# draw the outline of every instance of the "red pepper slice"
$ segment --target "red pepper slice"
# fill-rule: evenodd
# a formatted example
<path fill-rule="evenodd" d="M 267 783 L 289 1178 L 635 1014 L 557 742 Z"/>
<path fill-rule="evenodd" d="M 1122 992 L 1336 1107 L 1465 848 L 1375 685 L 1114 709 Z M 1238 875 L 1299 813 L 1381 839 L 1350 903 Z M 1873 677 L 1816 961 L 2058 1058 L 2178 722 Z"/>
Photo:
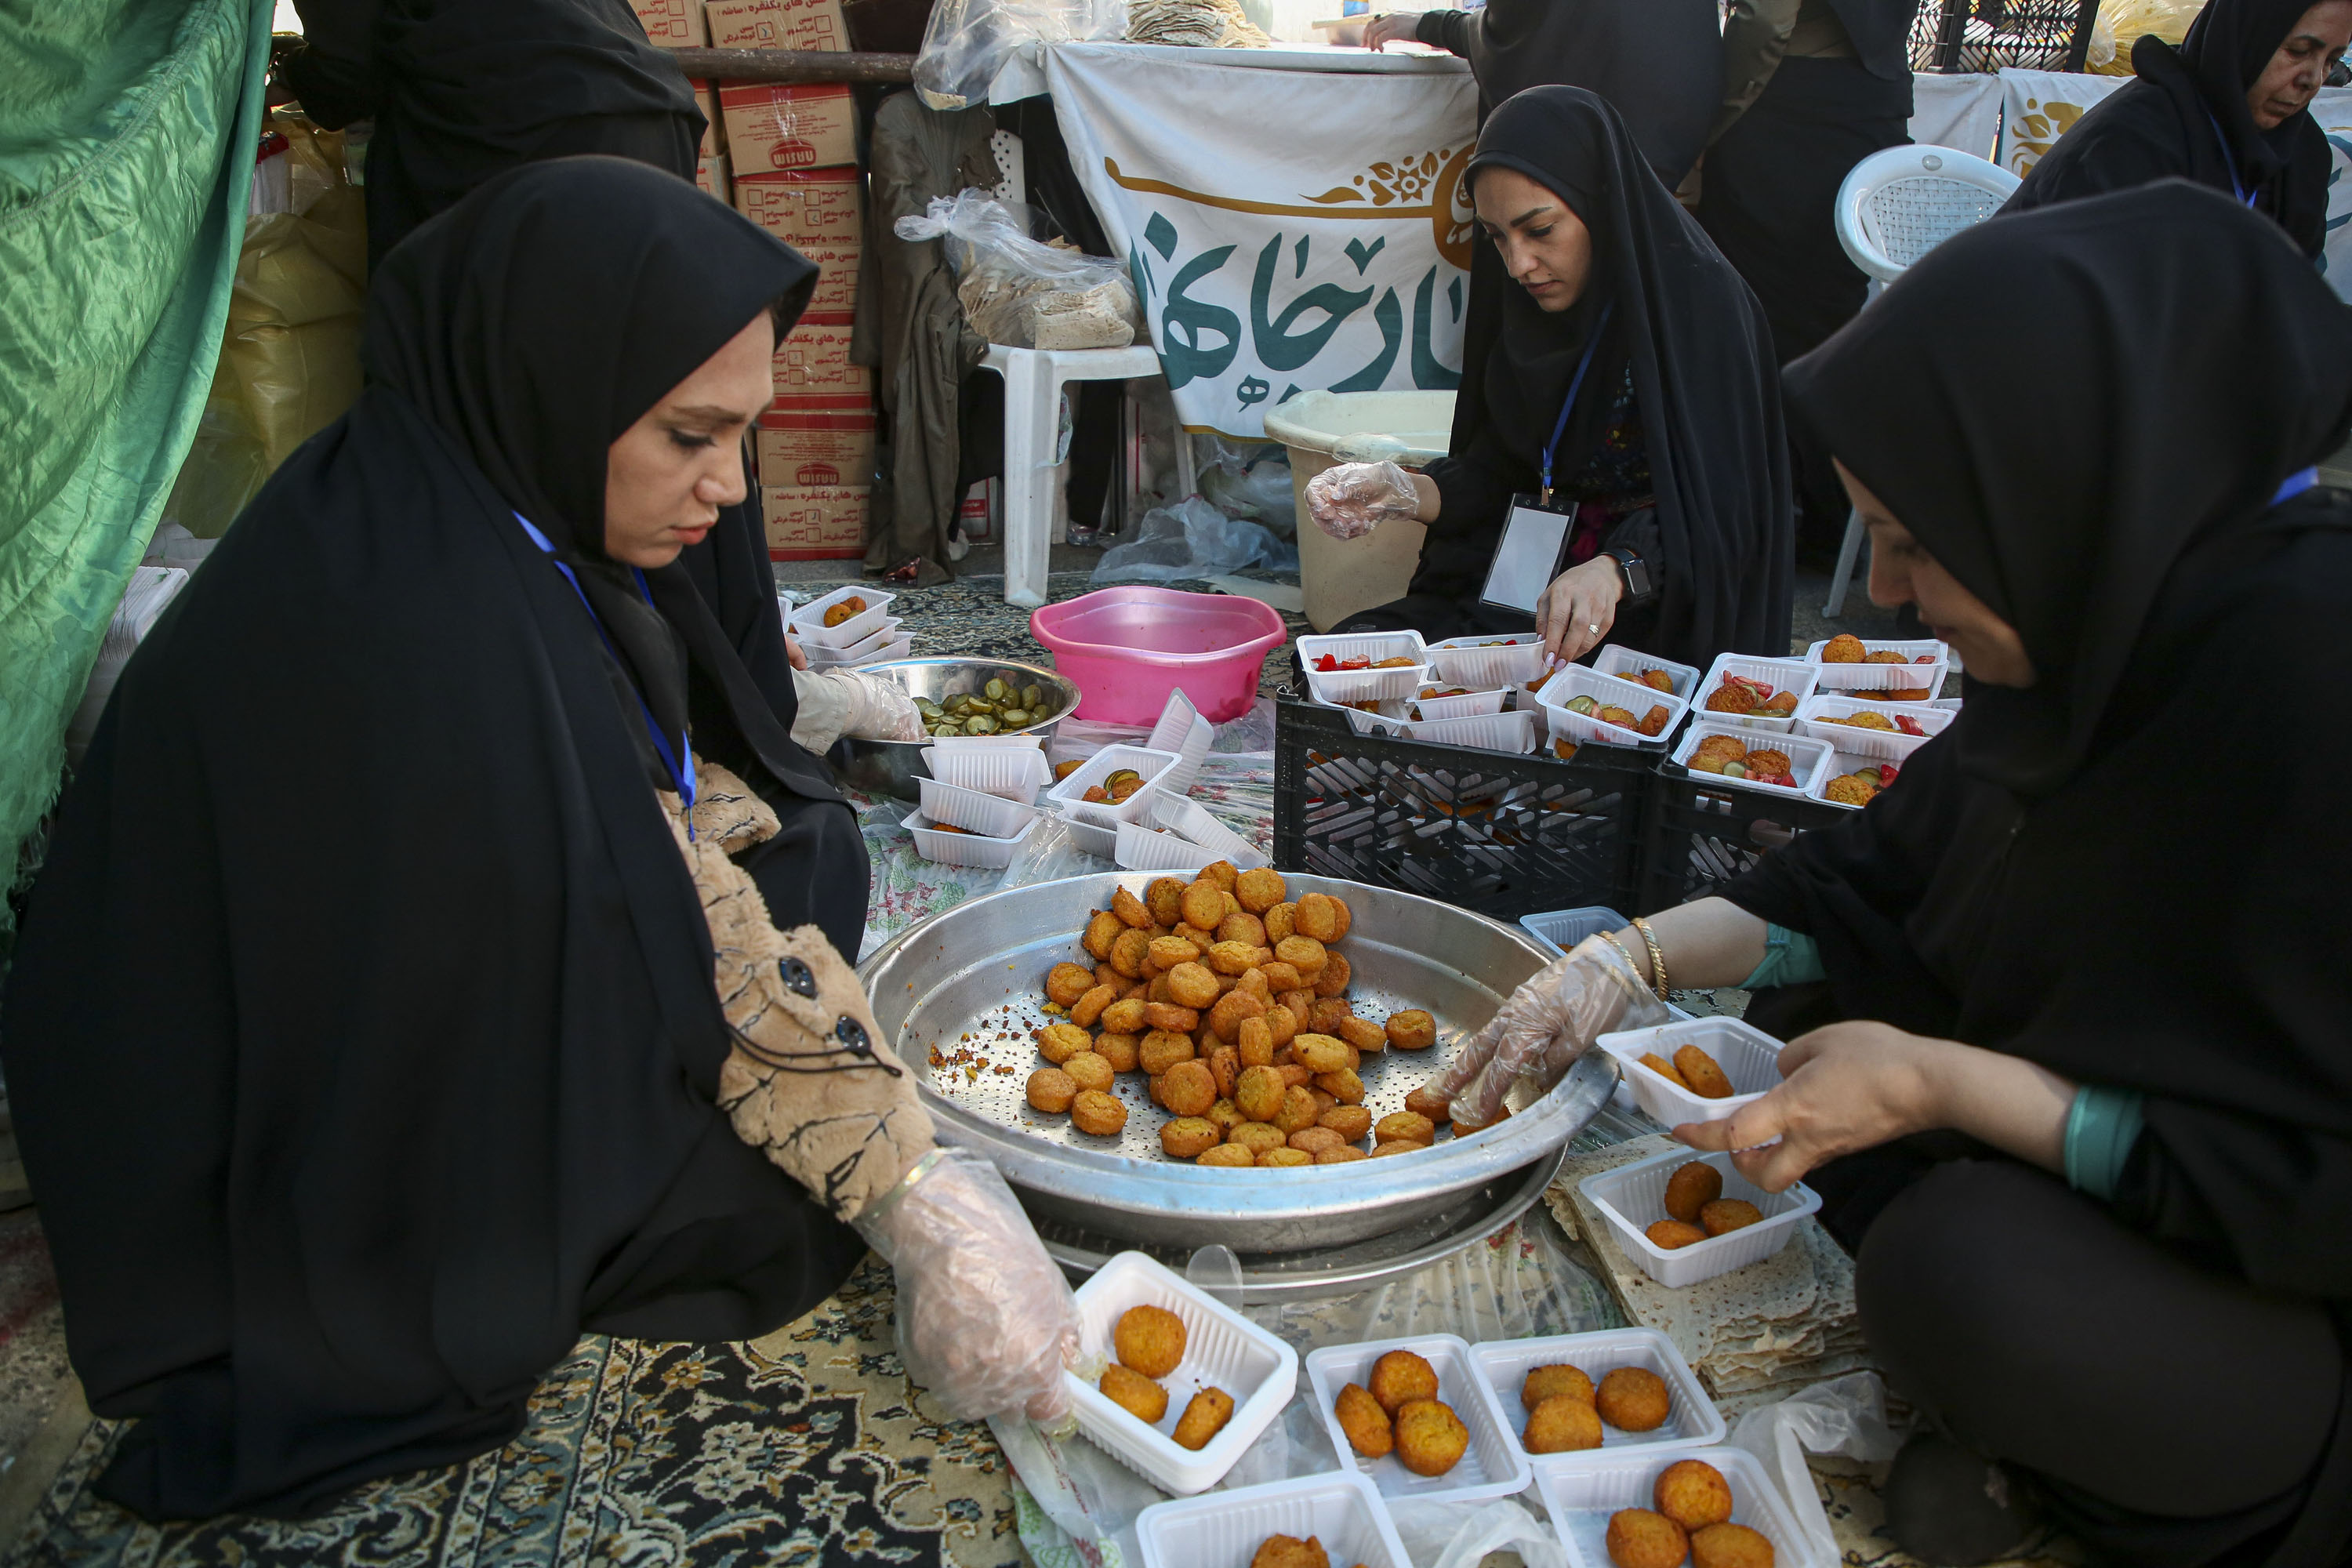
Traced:
<path fill-rule="evenodd" d="M 1329 653 L 1318 657 L 1314 668 L 1318 672 L 1336 672 L 1339 668 L 1339 660 Z"/>

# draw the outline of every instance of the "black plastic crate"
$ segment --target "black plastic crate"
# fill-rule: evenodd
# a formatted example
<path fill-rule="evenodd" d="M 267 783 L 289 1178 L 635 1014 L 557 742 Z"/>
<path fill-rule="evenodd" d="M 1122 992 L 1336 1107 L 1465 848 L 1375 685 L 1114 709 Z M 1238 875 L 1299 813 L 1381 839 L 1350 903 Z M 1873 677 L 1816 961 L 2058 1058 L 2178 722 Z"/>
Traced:
<path fill-rule="evenodd" d="M 1909 41 L 1912 69 L 1942 73 L 1994 71 L 2005 67 L 2077 72 L 2083 69 L 2097 9 L 2097 0 L 1922 0 L 1914 17 Z"/>
<path fill-rule="evenodd" d="M 1277 868 L 1394 888 L 1506 920 L 1527 913 L 1597 904 L 1622 908 L 1634 889 L 1653 753 L 1590 744 L 1570 761 L 1356 734 L 1343 712 L 1285 696 L 1277 700 L 1274 857 Z"/>
<path fill-rule="evenodd" d="M 1647 913 L 1714 894 L 1726 882 L 1748 870 L 1765 851 L 1784 847 L 1802 832 L 1832 825 L 1851 814 L 1848 808 L 1729 784 L 1663 760 L 1654 768 L 1645 817 L 1644 847 L 1639 893 L 1629 910 Z"/>

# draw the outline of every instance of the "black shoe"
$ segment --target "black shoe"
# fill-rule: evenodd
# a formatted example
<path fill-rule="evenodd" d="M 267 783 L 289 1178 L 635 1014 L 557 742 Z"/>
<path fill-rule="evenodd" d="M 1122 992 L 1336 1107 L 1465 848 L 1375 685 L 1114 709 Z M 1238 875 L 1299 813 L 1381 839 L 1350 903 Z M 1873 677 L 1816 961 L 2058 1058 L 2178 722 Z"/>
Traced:
<path fill-rule="evenodd" d="M 2000 1465 L 1974 1454 L 1941 1434 L 1922 1432 L 1908 1440 L 1896 1457 L 1882 1491 L 1887 1534 L 1908 1553 L 1937 1568 L 1968 1568 L 2017 1554 L 2041 1525 L 2040 1512 L 2018 1477 Z"/>

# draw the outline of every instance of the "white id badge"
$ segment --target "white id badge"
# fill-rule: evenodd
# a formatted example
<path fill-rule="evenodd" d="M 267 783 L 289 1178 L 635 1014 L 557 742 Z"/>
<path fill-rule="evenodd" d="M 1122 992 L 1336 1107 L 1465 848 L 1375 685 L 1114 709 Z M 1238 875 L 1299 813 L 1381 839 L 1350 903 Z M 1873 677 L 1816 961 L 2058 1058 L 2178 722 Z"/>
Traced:
<path fill-rule="evenodd" d="M 1481 595 L 1484 604 L 1533 616 L 1543 593 L 1553 579 L 1575 519 L 1574 513 L 1551 510 L 1541 507 L 1533 495 L 1516 495 Z"/>

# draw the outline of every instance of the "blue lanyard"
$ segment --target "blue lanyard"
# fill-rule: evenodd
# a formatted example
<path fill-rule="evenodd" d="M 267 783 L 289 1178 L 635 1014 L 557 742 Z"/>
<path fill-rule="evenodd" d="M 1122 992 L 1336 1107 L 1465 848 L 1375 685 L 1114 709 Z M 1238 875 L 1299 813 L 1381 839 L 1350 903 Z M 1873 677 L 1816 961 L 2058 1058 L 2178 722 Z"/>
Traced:
<path fill-rule="evenodd" d="M 2209 107 L 2207 110 L 2209 121 L 2215 132 L 2233 191 L 2239 200 L 2251 210 L 2255 206 L 2259 193 L 2249 191 L 2240 181 L 2236 161 L 2226 134 Z"/>
<path fill-rule="evenodd" d="M 665 769 L 674 780 L 682 803 L 688 814 L 688 834 L 690 840 L 694 837 L 690 815 L 696 798 L 695 779 L 690 741 L 682 731 L 680 742 L 684 753 L 682 758 L 673 750 L 641 692 L 635 691 L 649 734 Z M 537 547 L 542 551 L 572 586 L 608 651 L 620 663 L 620 657 L 572 569 L 557 556 L 551 541 L 520 512 L 513 514 Z M 633 576 L 649 605 L 654 602 L 642 571 L 632 568 Z"/>
<path fill-rule="evenodd" d="M 2317 482 L 2317 467 L 2310 467 L 2291 475 L 2283 481 L 2272 499 L 2270 505 L 2276 506 L 2314 488 Z"/>
<path fill-rule="evenodd" d="M 1581 384 L 1613 309 L 1613 301 L 1602 308 L 1587 347 L 1574 373 L 1571 383 L 1550 439 L 1544 449 L 1541 460 L 1541 504 L 1547 507 L 1550 505 L 1554 455 L 1558 443 L 1562 437 Z"/>

